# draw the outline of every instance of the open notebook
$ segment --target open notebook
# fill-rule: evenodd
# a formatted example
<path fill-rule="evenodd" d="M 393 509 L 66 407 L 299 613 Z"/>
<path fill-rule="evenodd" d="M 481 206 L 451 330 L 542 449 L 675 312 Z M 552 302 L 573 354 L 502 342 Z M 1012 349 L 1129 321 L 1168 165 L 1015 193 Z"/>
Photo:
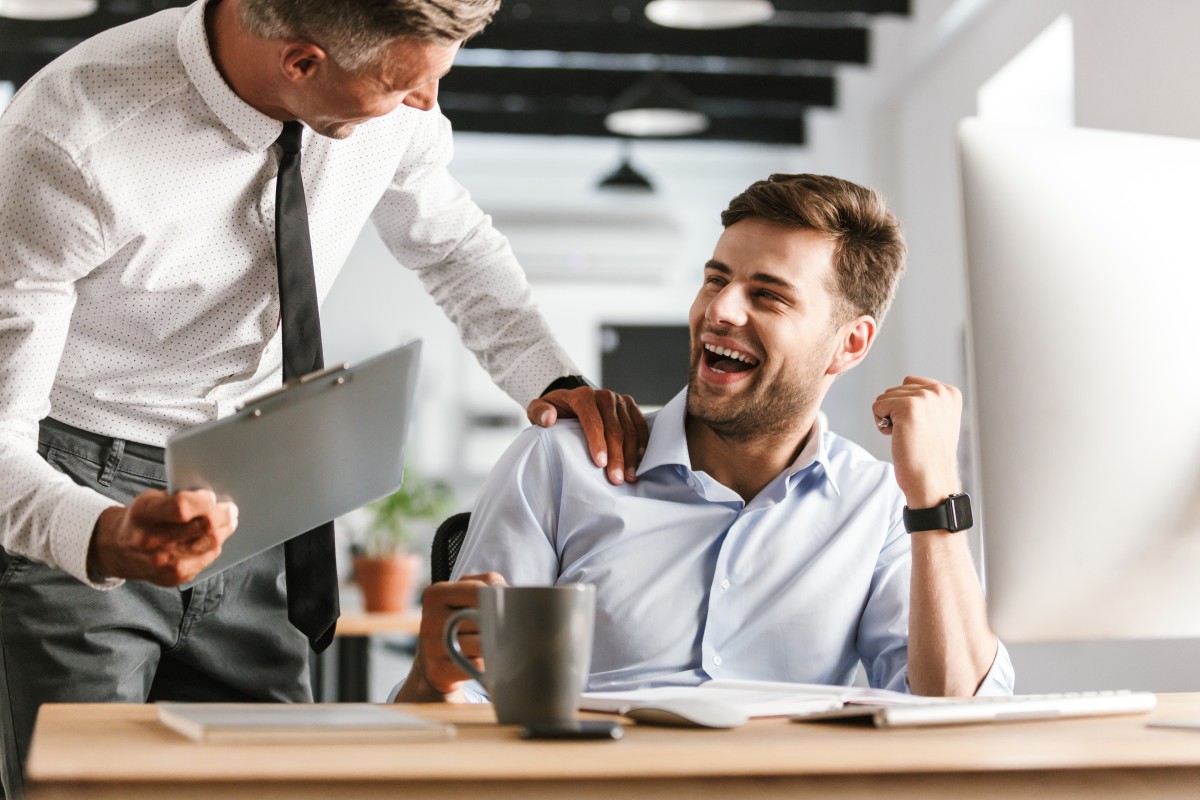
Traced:
<path fill-rule="evenodd" d="M 696 686 L 665 686 L 618 692 L 585 692 L 580 699 L 580 710 L 623 713 L 633 708 L 667 700 L 682 699 L 699 699 L 725 704 L 739 709 L 749 717 L 782 717 L 841 708 L 848 703 L 901 704 L 923 700 L 903 693 L 886 690 L 814 684 L 740 680 L 711 680 Z"/>
<path fill-rule="evenodd" d="M 882 728 L 963 724 L 1145 713 L 1156 708 L 1156 696 L 1149 692 L 1113 691 L 963 698 L 931 698 L 886 690 L 813 684 L 728 680 L 712 680 L 693 687 L 669 686 L 619 692 L 587 692 L 581 697 L 581 710 L 623 713 L 637 707 L 671 699 L 701 699 L 729 705 L 742 711 L 748 718 L 790 717 L 799 722 L 858 722 Z"/>

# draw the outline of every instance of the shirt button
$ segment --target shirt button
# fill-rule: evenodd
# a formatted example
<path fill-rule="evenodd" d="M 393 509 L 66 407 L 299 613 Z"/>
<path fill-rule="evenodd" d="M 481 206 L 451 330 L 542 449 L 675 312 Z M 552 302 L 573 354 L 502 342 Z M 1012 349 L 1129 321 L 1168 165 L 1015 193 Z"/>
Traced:
<path fill-rule="evenodd" d="M 722 580 L 720 585 L 723 590 L 728 590 L 731 584 L 729 579 L 727 578 Z"/>
<path fill-rule="evenodd" d="M 722 659 L 720 655 L 714 655 L 712 661 L 715 666 L 720 666 L 722 663 Z"/>

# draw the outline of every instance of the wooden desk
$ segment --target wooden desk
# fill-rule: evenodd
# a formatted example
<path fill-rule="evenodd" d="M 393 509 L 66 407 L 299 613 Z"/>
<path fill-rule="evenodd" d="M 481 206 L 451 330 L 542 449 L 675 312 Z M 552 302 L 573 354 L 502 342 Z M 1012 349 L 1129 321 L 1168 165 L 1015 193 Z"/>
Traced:
<path fill-rule="evenodd" d="M 42 708 L 29 757 L 27 786 L 31 800 L 70 798 L 170 798 L 176 800 L 319 798 L 573 798 L 655 797 L 722 798 L 876 797 L 925 799 L 978 797 L 1057 798 L 1133 797 L 1200 798 L 1200 732 L 1145 728 L 1147 719 L 1200 717 L 1200 694 L 1163 696 L 1154 715 L 901 731 L 758 720 L 732 731 L 630 727 L 624 740 L 612 742 L 530 742 L 519 739 L 516 728 L 492 724 L 491 707 L 434 705 L 400 707 L 459 726 L 454 742 L 340 746 L 219 746 L 195 744 L 158 725 L 153 707 L 124 705 L 47 705 Z"/>
<path fill-rule="evenodd" d="M 335 631 L 336 637 L 368 637 L 378 634 L 400 633 L 414 635 L 419 634 L 421 619 L 420 608 L 401 613 L 361 612 L 344 614 L 339 617 Z"/>

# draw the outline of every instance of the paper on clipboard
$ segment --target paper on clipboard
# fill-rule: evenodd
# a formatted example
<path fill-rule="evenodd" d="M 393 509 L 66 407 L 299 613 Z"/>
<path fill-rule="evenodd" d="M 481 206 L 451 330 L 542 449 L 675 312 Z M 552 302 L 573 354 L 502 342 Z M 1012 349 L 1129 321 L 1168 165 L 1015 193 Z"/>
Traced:
<path fill-rule="evenodd" d="M 275 392 L 249 402 L 231 416 L 179 432 L 168 440 L 165 461 L 169 491 L 210 488 L 221 500 L 231 499 L 239 507 L 239 524 L 215 561 L 180 589 L 185 589 L 272 547 L 396 490 L 403 480 L 404 447 L 412 411 L 419 364 L 420 340 L 415 340 L 355 366 L 341 365 L 305 376 Z"/>

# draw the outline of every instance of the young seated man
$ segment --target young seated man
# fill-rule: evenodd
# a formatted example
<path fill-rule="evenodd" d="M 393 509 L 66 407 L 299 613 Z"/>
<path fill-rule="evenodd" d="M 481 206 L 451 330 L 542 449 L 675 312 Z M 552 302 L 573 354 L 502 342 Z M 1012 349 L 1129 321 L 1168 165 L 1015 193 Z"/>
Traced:
<path fill-rule="evenodd" d="M 984 600 L 965 538 L 953 520 L 964 510 L 956 457 L 962 396 L 953 386 L 913 376 L 878 396 L 871 408 L 880 432 L 891 438 L 891 465 L 824 428 L 817 411 L 833 381 L 867 356 L 904 268 L 905 245 L 897 221 L 876 192 L 833 177 L 774 174 L 733 199 L 721 218 L 725 226 L 690 312 L 691 343 L 689 385 L 650 420 L 651 435 L 635 481 L 614 487 L 592 467 L 581 431 L 574 423 L 525 430 L 496 465 L 480 495 L 452 580 L 427 590 L 418 655 L 397 701 L 464 699 L 464 676 L 446 656 L 440 634 L 452 609 L 472 605 L 480 584 L 542 585 L 583 582 L 596 585 L 597 611 L 589 690 L 616 690 L 662 684 L 689 685 L 716 678 L 850 684 L 861 662 L 871 685 L 926 695 L 1011 694 L 1014 674 L 1008 655 L 987 624 Z M 479 658 L 478 636 L 467 636 L 463 651 Z"/>

